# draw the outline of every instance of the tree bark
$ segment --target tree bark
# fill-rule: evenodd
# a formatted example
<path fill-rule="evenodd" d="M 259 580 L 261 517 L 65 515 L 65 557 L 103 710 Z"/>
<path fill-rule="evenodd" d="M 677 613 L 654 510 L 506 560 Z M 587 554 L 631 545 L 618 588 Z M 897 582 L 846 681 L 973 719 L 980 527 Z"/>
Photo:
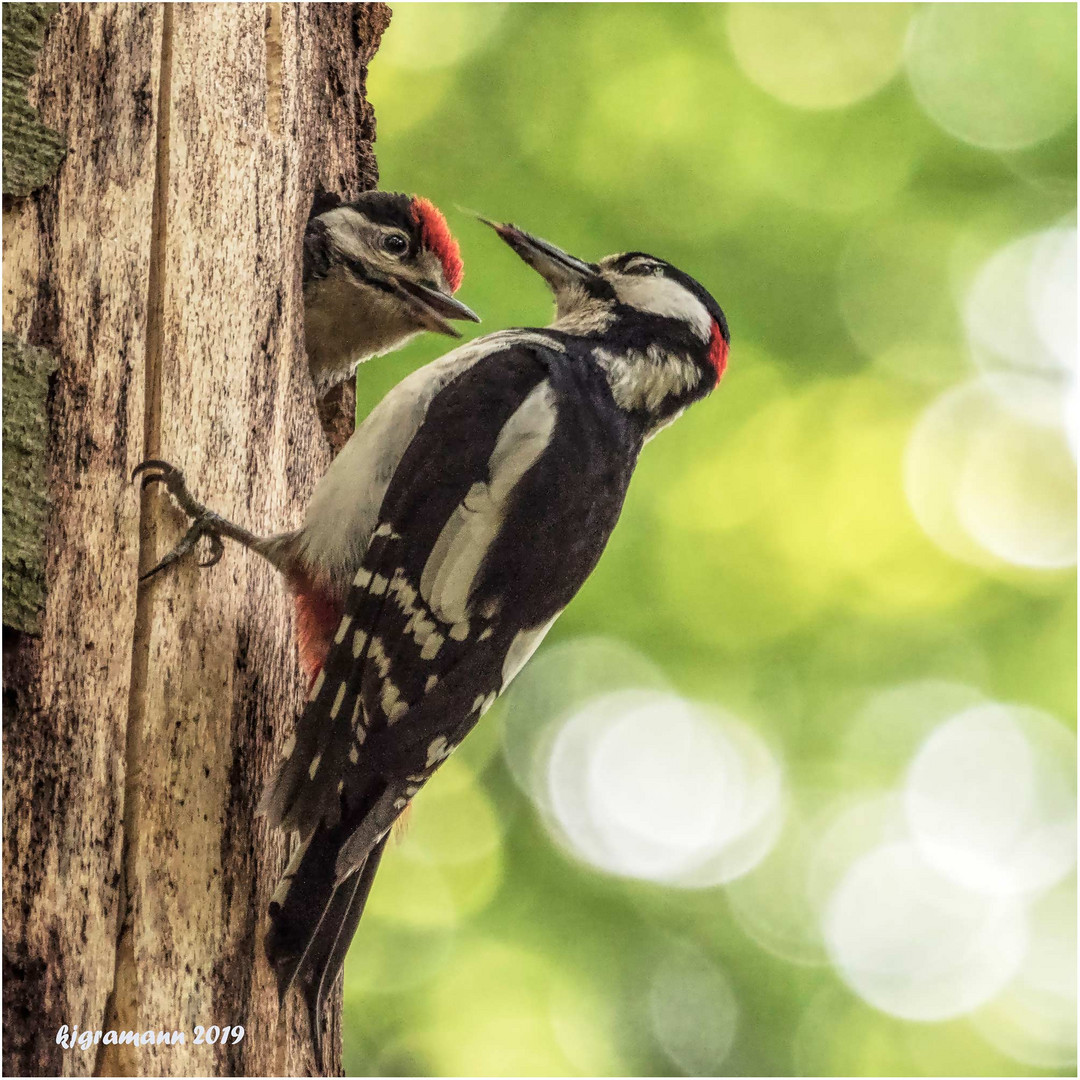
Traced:
<path fill-rule="evenodd" d="M 196 495 L 219 512 L 262 533 L 293 527 L 331 455 L 303 355 L 300 253 L 304 225 L 316 186 L 351 194 L 375 186 L 374 119 L 365 97 L 366 67 L 390 18 L 385 4 L 58 5 L 46 29 L 29 100 L 69 149 L 56 175 L 34 194 L 4 204 L 4 331 L 48 352 L 56 365 L 40 420 L 48 510 L 44 536 L 44 602 L 36 635 L 5 626 L 4 749 L 4 1072 L 9 1075 L 304 1075 L 315 1069 L 304 1010 L 294 998 L 281 1013 L 261 942 L 270 893 L 286 858 L 286 843 L 253 817 L 257 799 L 296 717 L 303 695 L 287 601 L 269 565 L 237 547 L 210 571 L 186 562 L 137 589 L 137 577 L 176 541 L 187 523 L 163 494 L 130 483 L 132 467 L 159 455 L 183 468 Z M 61 1025 L 155 1033 L 155 1044 L 66 1049 L 55 1041 Z M 195 1045 L 196 1027 L 239 1025 L 246 1035 L 236 1044 Z M 323 422 L 338 443 L 352 426 L 346 402 L 322 403 Z M 340 1062 L 340 994 L 332 1010 L 328 1058 Z M 157 1044 L 158 1031 L 184 1031 L 183 1045 Z"/>

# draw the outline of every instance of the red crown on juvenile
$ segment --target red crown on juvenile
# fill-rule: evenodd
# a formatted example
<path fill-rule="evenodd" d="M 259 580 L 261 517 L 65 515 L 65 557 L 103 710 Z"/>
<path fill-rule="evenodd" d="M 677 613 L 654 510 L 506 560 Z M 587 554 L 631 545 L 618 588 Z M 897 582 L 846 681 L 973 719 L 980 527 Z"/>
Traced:
<path fill-rule="evenodd" d="M 435 253 L 442 263 L 447 284 L 454 293 L 459 289 L 463 279 L 463 264 L 458 243 L 451 233 L 444 216 L 434 204 L 424 197 L 412 197 L 412 210 L 414 218 L 421 228 L 421 241 L 424 246 Z"/>

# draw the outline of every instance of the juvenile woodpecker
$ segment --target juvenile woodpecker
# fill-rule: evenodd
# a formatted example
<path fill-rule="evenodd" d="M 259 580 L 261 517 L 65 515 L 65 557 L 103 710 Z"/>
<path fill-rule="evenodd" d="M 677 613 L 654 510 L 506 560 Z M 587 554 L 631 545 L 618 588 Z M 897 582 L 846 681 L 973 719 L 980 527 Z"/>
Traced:
<path fill-rule="evenodd" d="M 272 901 L 266 950 L 283 995 L 299 980 L 308 1006 L 318 1053 L 324 999 L 339 972 L 365 904 L 391 825 L 516 675 L 594 568 L 617 521 L 642 444 L 715 388 L 728 364 L 729 331 L 722 309 L 698 282 L 662 259 L 636 252 L 587 263 L 510 225 L 493 225 L 501 237 L 550 284 L 556 299 L 556 320 L 546 329 L 509 329 L 472 341 L 408 376 L 369 414 L 316 488 L 302 529 L 263 540 L 218 518 L 192 500 L 178 472 L 162 462 L 146 462 L 147 482 L 163 481 L 221 553 L 221 535 L 237 539 L 275 562 L 295 595 L 305 659 L 312 678 L 308 700 L 260 807 L 271 823 L 298 833 L 298 844 Z"/>
<path fill-rule="evenodd" d="M 303 281 L 306 345 L 311 374 L 319 396 L 350 376 L 361 362 L 399 348 L 418 333 L 428 330 L 454 337 L 461 336 L 448 320 L 480 321 L 473 311 L 452 296 L 462 284 L 463 268 L 459 248 L 439 210 L 428 199 L 384 192 L 369 192 L 344 205 L 336 195 L 326 194 L 317 197 L 305 232 L 303 250 Z"/>

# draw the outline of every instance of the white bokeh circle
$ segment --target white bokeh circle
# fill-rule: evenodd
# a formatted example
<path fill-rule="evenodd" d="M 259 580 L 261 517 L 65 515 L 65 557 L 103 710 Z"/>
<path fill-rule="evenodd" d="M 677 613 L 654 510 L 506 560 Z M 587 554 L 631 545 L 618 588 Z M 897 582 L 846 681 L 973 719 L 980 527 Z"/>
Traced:
<path fill-rule="evenodd" d="M 663 673 L 652 661 L 630 646 L 616 639 L 588 636 L 550 645 L 545 643 L 515 679 L 504 698 L 502 738 L 505 760 L 516 782 L 544 814 L 550 814 L 547 767 L 552 741 L 565 720 L 596 696 L 628 689 L 667 691 L 669 684 Z"/>
<path fill-rule="evenodd" d="M 1039 898 L 1029 911 L 1030 945 L 1020 971 L 1004 992 L 972 1016 L 971 1022 L 988 1043 L 1014 1059 L 1042 1069 L 1059 1070 L 1075 1066 L 1077 1059 L 1077 903 L 1076 882 L 1074 878 Z"/>
<path fill-rule="evenodd" d="M 1051 717 L 1035 709 L 992 703 L 972 706 L 939 726 L 924 742 L 909 767 L 904 786 L 905 813 L 911 833 L 924 858 L 942 875 L 972 890 L 992 895 L 1013 895 L 1043 890 L 1065 877 L 1076 863 L 1076 740 L 1070 731 Z"/>
<path fill-rule="evenodd" d="M 966 890 L 938 874 L 922 858 L 914 843 L 900 842 L 881 846 L 858 860 L 846 873 L 828 904 L 823 927 L 831 960 L 841 977 L 853 991 L 877 1009 L 905 1020 L 940 1021 L 962 1016 L 984 1004 L 1002 990 L 1018 970 L 1027 948 L 1027 931 L 1023 907 L 1011 900 L 985 896 Z"/>
<path fill-rule="evenodd" d="M 603 695 L 588 702 L 562 724 L 551 742 L 546 768 L 550 822 L 557 839 L 584 861 L 613 874 L 693 888 L 718 885 L 746 872 L 765 856 L 778 831 L 782 802 L 781 771 L 775 758 L 757 734 L 733 717 L 662 692 L 629 690 Z"/>
<path fill-rule="evenodd" d="M 842 752 L 844 760 L 864 778 L 891 784 L 908 766 L 911 759 L 929 733 L 942 722 L 966 708 L 984 701 L 986 697 L 972 686 L 941 679 L 928 678 L 921 680 L 879 688 L 870 695 L 852 719 L 843 735 Z"/>
<path fill-rule="evenodd" d="M 983 428 L 972 433 L 968 453 L 956 490 L 956 517 L 969 536 L 995 557 L 1012 565 L 1041 570 L 1063 569 L 1076 564 L 1076 468 L 1062 428 L 1028 424 L 1018 418 L 1000 414 Z"/>
<path fill-rule="evenodd" d="M 1006 407 L 1037 425 L 1062 425 L 1066 398 L 1076 378 L 1076 228 L 1063 227 L 1025 236 L 1003 247 L 986 260 L 972 281 L 964 302 L 964 325 L 973 357 Z"/>
<path fill-rule="evenodd" d="M 977 146 L 1000 151 L 1016 151 L 1043 141 L 1062 129 L 1076 114 L 1076 10 L 1074 5 L 1038 4 L 966 4 L 938 3 L 925 5 L 913 18 L 906 48 L 906 67 L 915 96 L 928 115 L 950 135 Z"/>
<path fill-rule="evenodd" d="M 1077 357 L 1077 230 L 1075 226 L 1048 230 L 1038 236 L 1027 279 L 1027 303 L 1037 331 L 1045 347 L 1063 369 L 1075 373 Z"/>
<path fill-rule="evenodd" d="M 689 1076 L 718 1076 L 736 1038 L 739 1013 L 737 1002 L 729 981 L 720 967 L 698 951 L 681 945 L 667 950 L 654 971 L 648 987 L 647 1002 L 650 1025 L 657 1042 L 682 1073 Z"/>
<path fill-rule="evenodd" d="M 762 948 L 789 963 L 818 966 L 828 961 L 821 930 L 822 910 L 839 877 L 855 857 L 884 839 L 885 812 L 877 802 L 845 794 L 853 777 L 812 769 L 796 772 L 788 781 L 787 809 L 782 832 L 764 860 L 749 873 L 725 887 L 731 914 L 745 934 Z M 847 831 L 837 831 L 840 820 L 847 820 Z M 832 846 L 825 851 L 826 840 Z"/>
<path fill-rule="evenodd" d="M 1076 564 L 1076 468 L 1063 428 L 1030 421 L 1003 402 L 1002 380 L 1009 380 L 1013 395 L 1035 397 L 1047 391 L 1041 383 L 1018 375 L 1001 375 L 992 381 L 982 377 L 946 391 L 923 412 L 910 437 L 904 459 L 904 489 L 915 516 L 930 538 L 951 555 L 978 566 L 993 568 L 1008 564 L 1042 570 L 1062 569 Z M 1029 415 L 1043 410 L 1033 405 L 1025 410 Z"/>

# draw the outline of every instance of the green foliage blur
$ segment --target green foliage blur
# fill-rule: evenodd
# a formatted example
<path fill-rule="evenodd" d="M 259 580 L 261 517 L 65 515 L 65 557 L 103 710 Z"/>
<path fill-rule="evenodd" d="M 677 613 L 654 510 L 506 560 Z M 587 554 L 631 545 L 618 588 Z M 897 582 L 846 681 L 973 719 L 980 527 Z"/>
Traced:
<path fill-rule="evenodd" d="M 996 551 L 965 559 L 912 510 L 908 448 L 925 409 L 978 374 L 964 300 L 985 261 L 1017 239 L 1076 221 L 1076 14 L 1074 5 L 1004 5 L 996 22 L 983 6 L 957 5 L 956 26 L 915 26 L 937 14 L 915 5 L 394 4 L 393 20 L 369 73 L 382 187 L 425 194 L 445 211 L 466 260 L 462 298 L 485 319 L 472 333 L 548 323 L 552 305 L 542 282 L 466 210 L 513 222 L 587 259 L 636 248 L 664 257 L 700 279 L 725 308 L 733 335 L 730 368 L 718 391 L 645 448 L 620 522 L 598 568 L 537 654 L 590 636 L 614 639 L 651 661 L 681 696 L 722 707 L 762 733 L 781 761 L 792 807 L 813 787 L 848 796 L 891 784 L 904 765 L 887 752 L 852 757 L 847 732 L 875 694 L 907 684 L 957 683 L 988 699 L 1037 707 L 1075 731 L 1076 583 L 1072 564 L 1028 565 Z M 605 874 L 556 844 L 507 767 L 501 734 L 512 690 L 418 798 L 405 839 L 389 850 L 346 967 L 345 1072 L 363 1075 L 1011 1075 L 1074 1074 L 1074 1068 L 1011 1058 L 962 1016 L 932 1024 L 903 1021 L 860 999 L 822 954 L 798 962 L 763 947 L 741 928 L 724 887 L 689 889 Z M 657 1034 L 655 972 L 675 959 L 720 972 L 730 1039 L 716 1038 L 689 1011 L 681 1036 Z M 448 350 L 448 340 L 431 336 L 359 370 L 360 416 L 409 371 Z M 1044 518 L 1075 518 L 1075 475 L 1067 470 L 1039 505 Z M 1023 511 L 1031 484 L 1004 492 L 1004 517 Z M 1001 79 L 1015 108 L 1004 119 L 993 109 Z M 952 463 L 945 452 L 929 482 L 946 484 Z"/>

